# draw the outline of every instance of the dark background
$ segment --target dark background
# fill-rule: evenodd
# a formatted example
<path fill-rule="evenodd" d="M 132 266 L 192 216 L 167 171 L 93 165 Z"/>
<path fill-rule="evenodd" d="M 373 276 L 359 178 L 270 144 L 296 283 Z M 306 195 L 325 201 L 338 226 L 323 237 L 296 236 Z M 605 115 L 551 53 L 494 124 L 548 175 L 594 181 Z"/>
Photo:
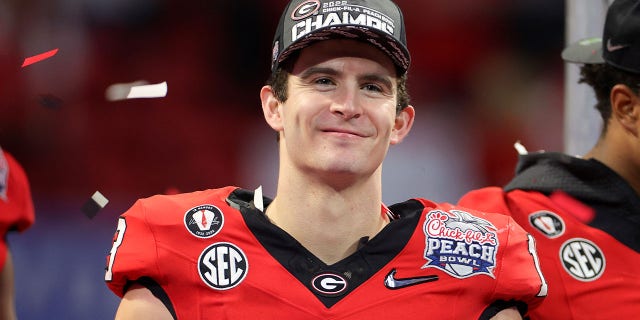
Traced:
<path fill-rule="evenodd" d="M 20 160 L 30 178 L 36 211 L 36 225 L 23 234 L 9 236 L 15 256 L 18 313 L 21 319 L 112 319 L 118 302 L 102 282 L 104 263 L 119 214 L 139 198 L 159 193 L 185 192 L 229 185 L 253 188 L 263 184 L 267 196 L 275 194 L 276 138 L 262 119 L 258 91 L 268 76 L 273 32 L 286 1 L 65 0 L 0 0 L 0 146 Z M 505 184 L 513 172 L 517 157 L 512 144 L 519 140 L 530 150 L 562 150 L 563 65 L 559 55 L 564 43 L 564 2 L 556 0 L 433 0 L 429 1 L 397 0 L 405 14 L 408 41 L 413 60 L 408 85 L 419 117 L 410 136 L 401 145 L 392 147 L 384 170 L 385 202 L 392 203 L 417 195 L 440 201 L 454 202 L 463 192 L 476 187 Z M 106 101 L 105 89 L 112 84 L 138 81 L 169 84 L 166 98 Z M 92 221 L 79 209 L 97 189 L 111 201 Z M 22 69 L 24 59 L 57 48 L 56 56 Z"/>

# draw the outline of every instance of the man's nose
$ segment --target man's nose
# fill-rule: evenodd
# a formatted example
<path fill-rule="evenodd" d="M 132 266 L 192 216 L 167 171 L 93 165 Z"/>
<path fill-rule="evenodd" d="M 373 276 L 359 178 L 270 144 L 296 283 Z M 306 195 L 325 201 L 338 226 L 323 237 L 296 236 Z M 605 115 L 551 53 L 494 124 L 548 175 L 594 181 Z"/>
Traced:
<path fill-rule="evenodd" d="M 342 88 L 338 93 L 336 97 L 331 105 L 331 112 L 337 114 L 346 119 L 358 118 L 362 115 L 363 111 L 361 103 L 358 96 L 358 90 L 350 88 Z"/>

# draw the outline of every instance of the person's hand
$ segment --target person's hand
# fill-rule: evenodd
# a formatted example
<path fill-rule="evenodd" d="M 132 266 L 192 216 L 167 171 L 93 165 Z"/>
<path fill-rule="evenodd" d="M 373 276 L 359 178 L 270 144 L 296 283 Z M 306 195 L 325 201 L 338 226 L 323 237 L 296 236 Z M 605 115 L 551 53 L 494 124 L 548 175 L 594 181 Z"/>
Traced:
<path fill-rule="evenodd" d="M 502 310 L 499 312 L 493 317 L 489 320 L 522 320 L 522 318 L 519 312 L 516 307 L 512 307 L 507 309 Z"/>

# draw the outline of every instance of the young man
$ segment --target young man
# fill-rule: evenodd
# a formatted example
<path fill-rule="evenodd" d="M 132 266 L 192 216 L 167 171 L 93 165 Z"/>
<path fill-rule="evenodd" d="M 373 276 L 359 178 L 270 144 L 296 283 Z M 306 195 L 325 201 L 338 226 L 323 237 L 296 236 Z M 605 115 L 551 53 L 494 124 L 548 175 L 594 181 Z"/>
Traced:
<path fill-rule="evenodd" d="M 34 208 L 29 185 L 27 177 L 23 169 L 17 161 L 8 153 L 0 148 L 0 236 L 0 279 L 0 319 L 16 319 L 14 285 L 14 275 L 12 257 L 6 240 L 6 236 L 9 231 L 24 231 L 33 224 L 35 219 Z"/>
<path fill-rule="evenodd" d="M 400 142 L 410 131 L 416 111 L 409 104 L 405 83 L 409 61 L 401 10 L 389 0 L 365 1 L 292 0 L 283 13 L 274 39 L 272 77 L 260 93 L 265 120 L 277 132 L 280 161 L 278 188 L 274 200 L 264 198 L 258 188 L 255 193 L 233 187 L 169 196 L 158 196 L 140 200 L 120 218 L 105 277 L 110 288 L 123 299 L 115 317 L 119 319 L 337 319 L 521 319 L 521 314 L 538 305 L 546 294 L 546 287 L 537 268 L 533 240 L 507 216 L 463 211 L 451 205 L 415 199 L 386 208 L 382 203 L 381 167 L 389 146 Z"/>
<path fill-rule="evenodd" d="M 603 130 L 595 146 L 584 157 L 574 157 L 558 153 L 541 152 L 521 155 L 515 177 L 504 189 L 493 187 L 472 191 L 459 200 L 460 205 L 476 209 L 509 214 L 522 226 L 536 237 L 542 270 L 549 283 L 550 292 L 544 303 L 532 313 L 531 319 L 636 319 L 640 313 L 640 275 L 632 270 L 640 261 L 640 35 L 640 0 L 615 0 L 608 10 L 602 39 L 587 39 L 563 50 L 563 58 L 568 61 L 585 63 L 581 69 L 581 81 L 593 87 L 598 101 L 596 107 L 604 121 Z"/>

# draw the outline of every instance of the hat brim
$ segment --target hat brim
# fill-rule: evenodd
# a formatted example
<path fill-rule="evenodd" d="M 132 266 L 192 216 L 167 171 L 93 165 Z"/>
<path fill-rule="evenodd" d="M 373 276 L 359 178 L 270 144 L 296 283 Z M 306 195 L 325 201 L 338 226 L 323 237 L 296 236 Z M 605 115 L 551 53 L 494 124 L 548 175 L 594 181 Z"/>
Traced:
<path fill-rule="evenodd" d="M 561 55 L 563 60 L 567 62 L 574 63 L 599 64 L 604 63 L 602 52 L 602 38 L 586 38 L 571 44 L 564 49 Z"/>

